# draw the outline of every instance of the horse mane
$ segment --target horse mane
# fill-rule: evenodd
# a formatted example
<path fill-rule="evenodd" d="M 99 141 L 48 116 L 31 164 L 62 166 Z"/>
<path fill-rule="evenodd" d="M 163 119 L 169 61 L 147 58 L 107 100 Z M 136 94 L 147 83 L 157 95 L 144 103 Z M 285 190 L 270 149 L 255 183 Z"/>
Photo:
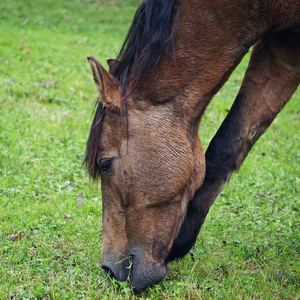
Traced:
<path fill-rule="evenodd" d="M 119 53 L 116 58 L 118 62 L 111 70 L 112 74 L 121 82 L 122 96 L 128 95 L 139 86 L 144 76 L 152 69 L 156 67 L 160 59 L 163 50 L 170 52 L 171 60 L 175 60 L 174 34 L 177 28 L 179 20 L 179 6 L 173 4 L 179 4 L 179 0 L 145 0 L 137 10 L 131 26 Z M 131 82 L 129 90 L 127 90 L 129 76 L 131 76 Z M 174 11 L 176 12 L 173 18 L 172 16 Z"/>
<path fill-rule="evenodd" d="M 99 98 L 95 106 L 93 111 L 97 110 L 96 111 L 93 120 L 89 136 L 87 143 L 86 148 L 85 158 L 83 164 L 85 164 L 89 173 L 90 177 L 95 180 L 99 177 L 100 171 L 97 159 L 99 147 L 99 141 L 101 136 L 102 130 L 102 124 L 104 119 L 106 108 L 100 100 Z"/>
<path fill-rule="evenodd" d="M 110 71 L 115 78 L 119 80 L 121 84 L 122 102 L 122 109 L 127 117 L 127 103 L 126 99 L 140 84 L 145 75 L 151 70 L 156 67 L 161 57 L 162 51 L 170 52 L 171 61 L 175 61 L 174 35 L 179 21 L 179 8 L 180 0 L 144 0 L 138 9 L 134 17 L 132 24 L 116 59 L 118 63 L 114 64 Z M 106 109 L 102 102 L 98 100 L 94 110 L 96 110 L 86 148 L 86 153 L 84 162 L 92 179 L 97 179 L 100 173 L 97 158 L 99 147 L 99 142 L 102 130 L 102 125 Z M 127 89 L 129 76 L 131 80 L 129 89 Z M 127 137 L 128 135 L 128 122 L 127 124 Z"/>

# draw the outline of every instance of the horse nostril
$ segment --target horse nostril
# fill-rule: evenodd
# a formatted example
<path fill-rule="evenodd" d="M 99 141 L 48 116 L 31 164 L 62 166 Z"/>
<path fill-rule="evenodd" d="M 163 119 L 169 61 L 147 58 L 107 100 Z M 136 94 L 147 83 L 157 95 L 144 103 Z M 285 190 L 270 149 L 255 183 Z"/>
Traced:
<path fill-rule="evenodd" d="M 111 277 L 118 280 L 117 276 L 116 275 L 110 266 L 106 265 L 102 265 L 102 267 L 106 273 L 107 274 Z"/>
<path fill-rule="evenodd" d="M 129 263 L 128 259 L 123 261 L 119 263 L 107 262 L 102 262 L 102 267 L 109 276 L 119 281 L 126 281 L 128 278 L 129 274 L 129 270 L 128 265 L 129 267 Z"/>

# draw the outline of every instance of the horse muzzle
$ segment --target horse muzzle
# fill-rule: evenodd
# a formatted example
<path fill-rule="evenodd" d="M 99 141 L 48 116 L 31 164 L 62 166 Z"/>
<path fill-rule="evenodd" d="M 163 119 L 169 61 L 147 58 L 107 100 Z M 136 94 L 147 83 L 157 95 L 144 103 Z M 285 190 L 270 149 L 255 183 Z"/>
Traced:
<path fill-rule="evenodd" d="M 141 255 L 137 254 L 132 254 L 128 256 L 132 258 L 126 258 L 119 262 L 113 263 L 111 259 L 107 260 L 104 258 L 102 258 L 102 268 L 112 277 L 119 281 L 129 281 L 133 286 L 135 291 L 141 291 L 158 283 L 163 280 L 166 274 L 167 270 L 166 265 L 163 263 L 161 264 L 153 262 L 147 262 L 143 259 Z"/>

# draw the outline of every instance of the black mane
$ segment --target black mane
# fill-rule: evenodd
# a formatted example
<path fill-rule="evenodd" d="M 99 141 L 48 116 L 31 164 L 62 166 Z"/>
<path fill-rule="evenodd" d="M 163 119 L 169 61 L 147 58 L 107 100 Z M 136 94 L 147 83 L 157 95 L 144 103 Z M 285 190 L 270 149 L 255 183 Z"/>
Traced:
<path fill-rule="evenodd" d="M 83 163 L 85 164 L 87 168 L 91 178 L 95 180 L 99 177 L 100 171 L 97 159 L 99 147 L 99 141 L 101 136 L 102 130 L 102 125 L 105 114 L 106 109 L 102 102 L 98 99 L 98 100 L 95 106 L 96 110 L 93 120 L 91 128 L 89 137 L 87 142 L 86 149 L 85 158 Z"/>
<path fill-rule="evenodd" d="M 165 47 L 171 52 L 172 60 L 175 60 L 175 53 L 173 35 L 177 27 L 178 21 L 179 9 L 174 6 L 180 0 L 146 0 L 141 4 L 136 13 L 132 24 L 119 53 L 117 56 L 118 64 L 116 64 L 112 71 L 113 75 L 121 82 L 122 92 L 123 96 L 131 92 L 140 84 L 143 77 L 153 68 L 157 65 L 160 59 L 162 51 Z M 127 86 L 129 75 L 132 75 L 133 81 L 130 87 L 130 91 L 127 91 Z M 176 8 L 176 13 L 172 21 L 172 13 Z"/>

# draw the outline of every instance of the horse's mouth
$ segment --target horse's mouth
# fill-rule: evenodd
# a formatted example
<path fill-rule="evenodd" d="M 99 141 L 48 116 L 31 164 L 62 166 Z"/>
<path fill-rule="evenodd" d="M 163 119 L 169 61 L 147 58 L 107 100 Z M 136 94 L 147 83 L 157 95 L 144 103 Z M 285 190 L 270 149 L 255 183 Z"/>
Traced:
<path fill-rule="evenodd" d="M 167 268 L 163 262 L 162 264 L 150 262 L 145 262 L 141 259 L 139 255 L 133 255 L 125 259 L 120 263 L 102 262 L 102 267 L 106 272 L 110 276 L 119 281 L 129 281 L 132 285 L 135 291 L 139 292 L 158 283 L 162 281 L 166 274 Z"/>

